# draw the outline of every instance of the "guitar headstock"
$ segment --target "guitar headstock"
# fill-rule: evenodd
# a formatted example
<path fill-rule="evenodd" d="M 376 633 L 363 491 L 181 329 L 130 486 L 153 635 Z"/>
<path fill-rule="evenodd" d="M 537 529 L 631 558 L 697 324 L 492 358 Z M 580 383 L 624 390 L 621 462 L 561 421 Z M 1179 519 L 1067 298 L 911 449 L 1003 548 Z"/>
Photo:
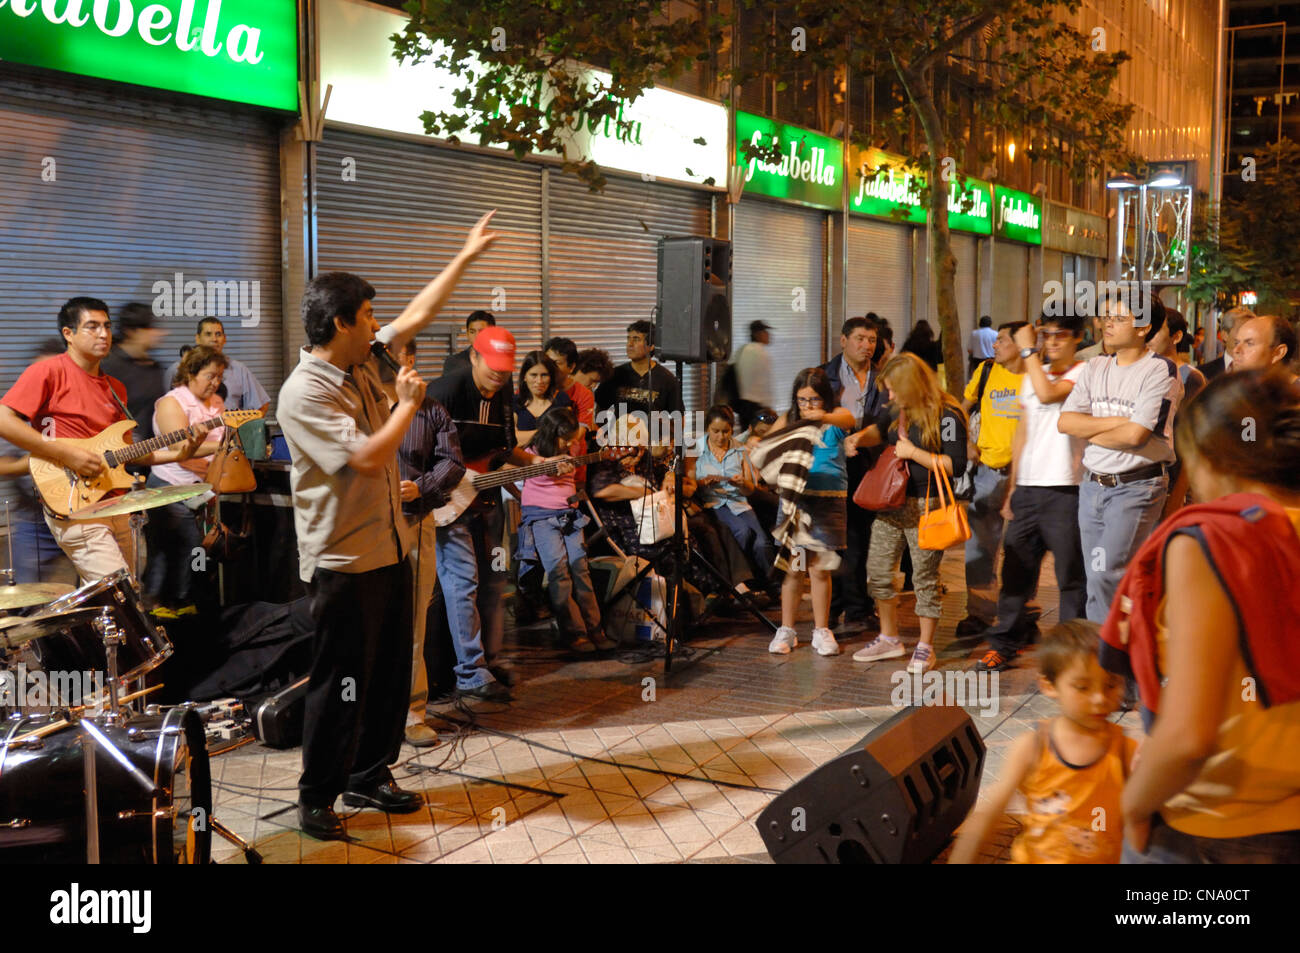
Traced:
<path fill-rule="evenodd" d="M 250 421 L 264 417 L 264 412 L 259 409 L 257 410 L 223 411 L 220 415 L 224 426 L 237 428 Z"/>

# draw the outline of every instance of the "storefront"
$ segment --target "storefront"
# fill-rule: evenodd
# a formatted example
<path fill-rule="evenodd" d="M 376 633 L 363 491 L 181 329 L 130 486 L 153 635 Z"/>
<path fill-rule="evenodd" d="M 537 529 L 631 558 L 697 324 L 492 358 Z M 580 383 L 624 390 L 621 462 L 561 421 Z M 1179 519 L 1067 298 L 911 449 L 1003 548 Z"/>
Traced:
<path fill-rule="evenodd" d="M 7 389 L 28 364 L 39 342 L 58 337 L 56 315 L 63 301 L 78 294 L 103 298 L 113 311 L 130 300 L 150 304 L 169 334 L 155 354 L 162 361 L 190 342 L 199 318 L 221 317 L 228 335 L 227 351 L 247 364 L 274 397 L 282 379 L 282 334 L 279 136 L 297 106 L 298 22 L 294 0 L 229 0 L 192 14 L 195 4 L 172 0 L 153 5 L 137 24 L 130 4 L 95 4 L 79 24 L 57 19 L 48 3 L 21 18 L 11 5 L 0 12 L 0 162 L 6 228 L 0 242 L 0 389 Z"/>
<path fill-rule="evenodd" d="M 941 333 L 930 279 L 932 274 L 925 224 L 927 213 L 921 198 L 926 176 L 922 172 L 908 168 L 903 157 L 876 150 L 851 150 L 851 165 L 857 172 L 850 191 L 850 210 L 856 216 L 850 222 L 850 313 L 858 314 L 873 311 L 890 321 L 899 347 L 919 318 L 926 317 L 937 337 Z M 977 319 L 978 262 L 979 240 L 992 232 L 991 189 L 987 182 L 953 175 L 948 187 L 948 222 L 951 248 L 957 262 L 954 291 L 963 350 Z"/>
<path fill-rule="evenodd" d="M 515 334 L 521 352 L 541 346 L 547 336 L 570 336 L 580 348 L 603 347 L 616 364 L 625 360 L 625 326 L 636 320 L 653 320 L 657 294 L 657 241 L 661 236 L 711 234 L 714 197 L 726 176 L 726 110 L 719 104 L 665 90 L 649 90 L 623 111 L 627 124 L 585 122 L 573 135 L 575 144 L 600 164 L 609 182 L 602 193 L 591 193 L 583 182 L 558 168 L 558 157 L 536 156 L 521 162 L 503 149 L 453 145 L 425 134 L 419 115 L 427 109 L 447 108 L 455 80 L 428 65 L 406 66 L 393 60 L 390 37 L 405 21 L 404 14 L 349 0 L 329 0 L 320 6 L 321 86 L 333 85 L 323 141 L 316 150 L 317 213 L 316 272 L 342 268 L 362 274 L 377 287 L 376 314 L 381 322 L 393 319 L 413 294 L 448 263 L 476 218 L 496 207 L 492 229 L 503 236 L 457 287 L 432 333 L 422 338 L 419 368 L 436 376 L 450 350 L 464 348 L 463 320 L 471 310 L 487 309 Z M 683 381 L 688 408 L 704 408 L 704 368 L 690 368 Z"/>
<path fill-rule="evenodd" d="M 991 291 L 991 315 L 995 328 L 1010 321 L 1036 320 L 1041 309 L 1041 279 L 1031 280 L 1031 246 L 1036 252 L 1042 246 L 1042 203 L 1036 196 L 995 185 L 993 192 L 995 211 L 993 229 L 995 240 L 993 250 L 993 281 Z M 1035 272 L 1042 267 L 1035 260 Z"/>
<path fill-rule="evenodd" d="M 733 352 L 748 343 L 750 322 L 760 319 L 771 326 L 772 392 L 779 410 L 788 410 L 790 388 L 799 370 L 823 363 L 827 260 L 827 211 L 840 209 L 843 183 L 842 148 L 839 140 L 744 112 L 736 113 L 737 167 L 743 170 L 744 190 L 736 209 L 734 229 Z M 748 158 L 742 147 L 746 143 L 767 146 L 775 144 L 783 157 L 777 162 Z"/>

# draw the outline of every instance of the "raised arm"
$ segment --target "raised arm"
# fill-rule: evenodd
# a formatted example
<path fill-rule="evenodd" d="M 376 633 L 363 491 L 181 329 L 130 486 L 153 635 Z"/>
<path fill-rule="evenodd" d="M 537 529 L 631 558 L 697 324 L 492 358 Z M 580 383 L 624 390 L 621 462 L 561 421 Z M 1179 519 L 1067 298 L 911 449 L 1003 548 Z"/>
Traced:
<path fill-rule="evenodd" d="M 393 352 L 400 352 L 405 343 L 431 322 L 446 303 L 466 270 L 499 236 L 486 230 L 496 209 L 481 217 L 470 232 L 462 248 L 442 272 L 421 290 L 390 326 L 393 330 L 388 345 Z"/>

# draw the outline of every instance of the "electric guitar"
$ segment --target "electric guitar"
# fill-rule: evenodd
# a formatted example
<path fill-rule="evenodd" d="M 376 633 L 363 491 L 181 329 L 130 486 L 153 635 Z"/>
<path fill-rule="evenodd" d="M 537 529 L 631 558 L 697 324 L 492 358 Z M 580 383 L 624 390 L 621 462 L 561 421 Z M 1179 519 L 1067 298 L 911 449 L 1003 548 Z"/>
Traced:
<path fill-rule="evenodd" d="M 96 478 L 86 478 L 60 463 L 30 455 L 29 469 L 34 483 L 47 507 L 58 516 L 66 517 L 96 502 L 114 490 L 131 488 L 136 482 L 135 477 L 124 469 L 126 464 L 159 450 L 187 440 L 223 425 L 235 427 L 263 416 L 262 410 L 224 411 L 218 416 L 202 421 L 184 429 L 157 436 L 139 443 L 127 442 L 127 434 L 138 422 L 125 420 L 112 424 L 94 437 L 83 439 L 57 438 L 50 442 L 80 447 L 100 455 L 105 467 Z"/>
<path fill-rule="evenodd" d="M 630 452 L 630 448 L 607 447 L 599 451 L 577 457 L 568 457 L 547 463 L 540 463 L 522 467 L 508 464 L 494 471 L 486 471 L 488 458 L 467 462 L 465 475 L 449 495 L 447 502 L 433 511 L 437 527 L 446 526 L 454 521 L 473 505 L 479 494 L 487 490 L 512 484 L 531 477 L 556 474 L 560 464 L 571 464 L 574 468 L 603 459 L 609 459 Z"/>

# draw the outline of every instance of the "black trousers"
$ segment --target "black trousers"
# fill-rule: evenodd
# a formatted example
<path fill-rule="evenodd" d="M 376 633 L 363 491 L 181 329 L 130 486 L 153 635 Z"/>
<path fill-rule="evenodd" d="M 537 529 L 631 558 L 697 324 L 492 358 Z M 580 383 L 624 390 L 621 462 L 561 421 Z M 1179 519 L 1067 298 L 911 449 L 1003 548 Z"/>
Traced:
<path fill-rule="evenodd" d="M 1086 575 L 1078 522 L 1079 487 L 1075 486 L 1016 486 L 1010 499 L 1014 518 L 1007 524 L 1003 544 L 1004 554 L 997 621 L 985 634 L 992 647 L 1005 655 L 1010 655 L 1026 646 L 1029 640 L 1029 625 L 1025 617 L 1025 606 L 1036 590 L 1043 557 L 1048 550 L 1053 554 L 1060 595 L 1058 618 L 1064 620 L 1086 617 Z"/>
<path fill-rule="evenodd" d="M 313 658 L 304 717 L 303 771 L 299 784 L 301 804 L 310 807 L 330 806 L 344 790 L 365 790 L 392 779 L 388 766 L 399 759 L 410 693 L 413 640 L 411 611 L 413 581 L 409 563 L 404 559 L 393 565 L 363 573 L 346 573 L 317 569 L 308 587 L 311 613 L 314 621 Z"/>
<path fill-rule="evenodd" d="M 862 616 L 875 611 L 874 601 L 868 593 L 866 582 L 867 571 L 866 566 L 875 514 L 855 504 L 852 497 L 863 477 L 875 460 L 874 454 L 860 453 L 847 460 L 848 489 L 846 531 L 846 548 L 842 554 L 841 566 L 832 579 L 831 617 L 843 612 L 847 616 Z"/>

